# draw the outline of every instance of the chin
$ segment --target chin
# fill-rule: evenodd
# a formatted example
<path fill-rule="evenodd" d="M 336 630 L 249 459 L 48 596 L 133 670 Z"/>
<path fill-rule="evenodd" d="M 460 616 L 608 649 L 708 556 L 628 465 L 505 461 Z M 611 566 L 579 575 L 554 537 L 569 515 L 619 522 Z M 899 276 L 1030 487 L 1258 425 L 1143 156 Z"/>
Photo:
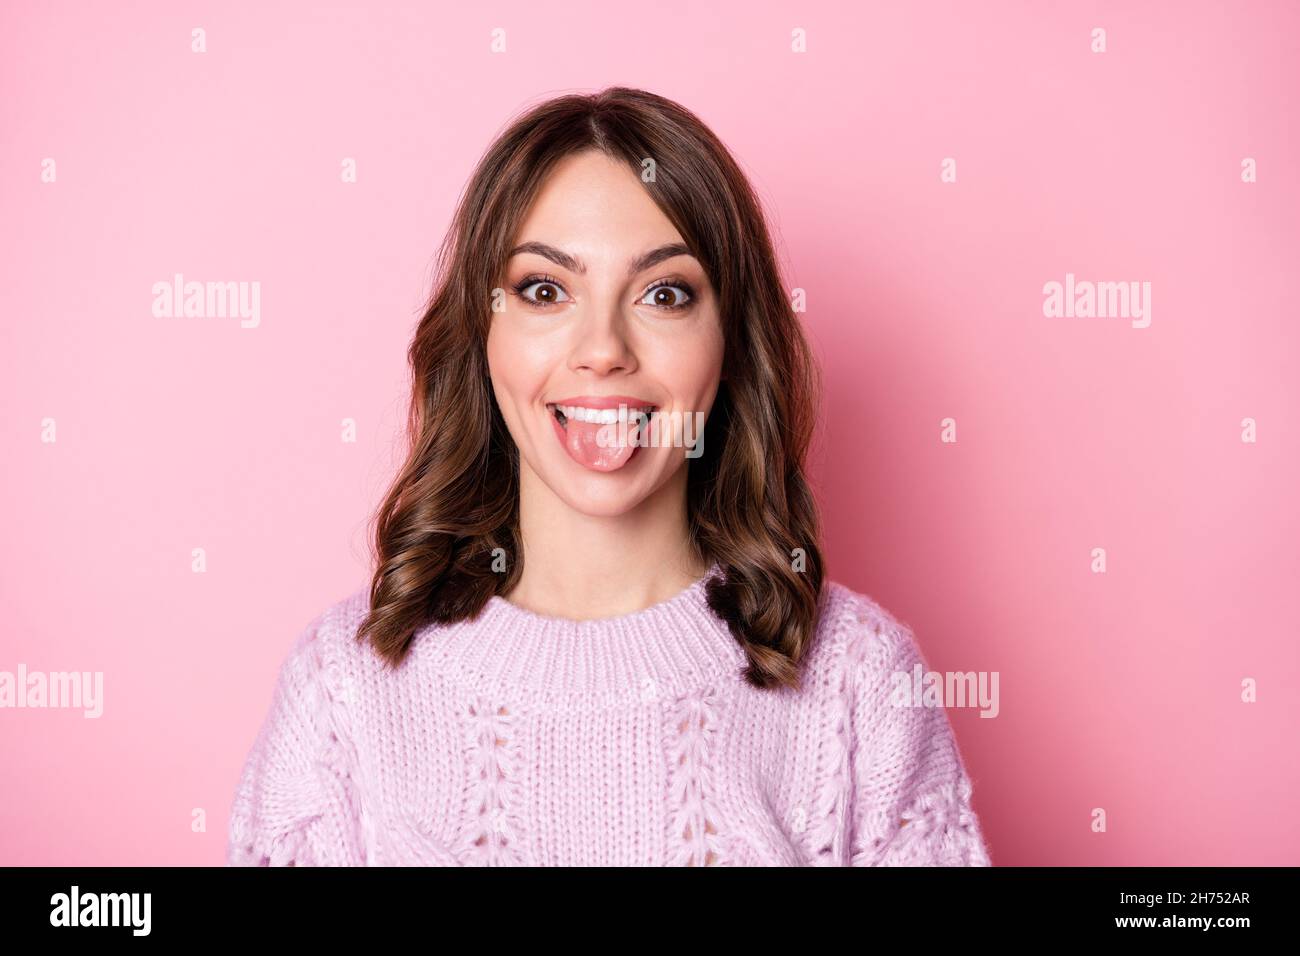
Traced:
<path fill-rule="evenodd" d="M 552 491 L 574 511 L 592 517 L 615 517 L 631 511 L 645 501 L 653 489 L 639 482 L 599 481 L 584 480 L 566 481 L 562 476 L 556 484 L 550 484 Z"/>
<path fill-rule="evenodd" d="M 636 467 L 604 472 L 590 471 L 562 456 L 547 463 L 546 471 L 539 474 L 543 481 L 559 499 L 576 512 L 593 517 L 615 517 L 635 510 L 673 478 L 672 463 L 656 459 L 656 455 L 673 454 L 674 448 L 641 448 L 637 454 L 649 453 L 643 460 L 633 463 Z"/>

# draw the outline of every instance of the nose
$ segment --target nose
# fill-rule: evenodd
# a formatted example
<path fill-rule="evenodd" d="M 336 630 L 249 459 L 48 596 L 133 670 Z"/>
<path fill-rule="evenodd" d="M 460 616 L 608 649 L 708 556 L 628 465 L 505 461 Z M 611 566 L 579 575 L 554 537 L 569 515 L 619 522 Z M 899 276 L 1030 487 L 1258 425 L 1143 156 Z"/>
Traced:
<path fill-rule="evenodd" d="M 574 326 L 574 338 L 568 363 L 570 370 L 605 375 L 615 372 L 630 373 L 636 369 L 636 360 L 628 335 L 627 321 L 616 299 L 606 304 L 593 307 Z"/>

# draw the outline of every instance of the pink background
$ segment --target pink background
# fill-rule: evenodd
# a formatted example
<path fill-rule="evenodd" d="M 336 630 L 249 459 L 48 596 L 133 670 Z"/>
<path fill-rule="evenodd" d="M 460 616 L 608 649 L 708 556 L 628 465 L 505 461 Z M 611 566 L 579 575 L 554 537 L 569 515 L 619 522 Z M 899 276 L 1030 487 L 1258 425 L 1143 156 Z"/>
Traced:
<path fill-rule="evenodd" d="M 1001 715 L 950 710 L 996 864 L 1300 864 L 1298 603 L 1300 347 L 1293 281 L 1298 259 L 1300 14 L 1295 3 L 670 3 L 619 10 L 608 4 L 401 5 L 6 2 L 0 25 L 0 196 L 4 233 L 2 380 L 5 528 L 0 545 L 1 669 L 104 671 L 104 716 L 61 710 L 0 710 L 0 864 L 219 864 L 237 773 L 268 706 L 276 669 L 304 623 L 368 580 L 366 522 L 395 466 L 406 393 L 404 353 L 454 201 L 483 149 L 514 112 L 553 93 L 627 84 L 662 92 L 696 111 L 734 150 L 770 210 L 788 286 L 807 290 L 806 324 L 825 369 L 824 435 L 812 465 L 824 508 L 830 573 L 911 624 L 933 669 L 999 671 Z M 1152 282 L 1152 322 L 1044 317 L 1042 285 L 1069 272 L 1083 279 Z M 151 285 L 173 276 L 262 283 L 262 321 L 154 318 Z M 808 30 L 808 53 L 790 53 L 791 28 Z M 1091 573 L 1091 548 L 1107 548 L 1108 573 Z M 208 53 L 189 52 L 193 26 L 206 28 Z M 359 183 L 340 182 L 342 158 L 357 159 Z M 1244 416 L 1258 420 L 1258 443 L 1239 440 Z M 1089 52 L 1094 26 L 1107 29 L 1108 52 Z M 1240 702 L 1242 678 L 1258 681 L 1258 703 Z M 506 29 L 507 53 L 490 53 L 491 28 Z M 958 443 L 939 442 L 943 418 L 957 420 Z M 1258 183 L 1241 182 L 1240 161 L 1257 159 Z M 57 420 L 58 443 L 39 441 L 43 418 Z M 1090 832 L 1092 808 L 1108 811 L 1107 833 Z M 189 570 L 193 547 L 207 549 L 207 573 Z M 341 419 L 358 421 L 358 442 L 340 441 Z M 957 183 L 939 181 L 944 157 L 957 160 Z M 44 158 L 57 161 L 57 183 L 39 181 Z M 191 832 L 192 809 L 206 810 L 206 832 Z"/>

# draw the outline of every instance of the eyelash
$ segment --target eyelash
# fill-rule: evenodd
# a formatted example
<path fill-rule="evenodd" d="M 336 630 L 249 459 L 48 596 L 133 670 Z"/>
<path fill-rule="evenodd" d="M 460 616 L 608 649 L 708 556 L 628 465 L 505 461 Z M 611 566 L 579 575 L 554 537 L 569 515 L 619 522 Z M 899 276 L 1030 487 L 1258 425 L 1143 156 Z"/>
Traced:
<path fill-rule="evenodd" d="M 675 288 L 685 293 L 685 301 L 676 305 L 657 305 L 652 307 L 664 312 L 680 312 L 690 307 L 695 301 L 695 290 L 685 281 L 662 279 L 653 283 L 645 289 L 639 298 L 638 302 L 657 289 L 662 288 Z M 548 274 L 533 274 L 526 277 L 513 286 L 513 293 L 530 306 L 544 310 L 564 303 L 547 303 L 531 299 L 524 295 L 524 290 L 535 285 L 553 285 L 563 290 L 563 284 Z"/>

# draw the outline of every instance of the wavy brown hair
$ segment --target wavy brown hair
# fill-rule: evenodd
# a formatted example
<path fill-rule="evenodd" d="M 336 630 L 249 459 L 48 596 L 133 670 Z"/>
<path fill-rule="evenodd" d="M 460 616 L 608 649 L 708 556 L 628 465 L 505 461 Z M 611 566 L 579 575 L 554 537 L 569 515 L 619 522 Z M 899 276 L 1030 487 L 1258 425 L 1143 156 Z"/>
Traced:
<path fill-rule="evenodd" d="M 402 662 L 421 626 L 473 618 L 493 594 L 509 593 L 523 568 L 518 508 L 518 451 L 496 405 L 489 381 L 486 344 L 492 302 L 518 227 L 548 173 L 567 155 L 592 148 L 628 165 L 701 263 L 718 296 L 724 339 L 723 378 L 706 426 L 711 438 L 704 455 L 688 461 L 687 502 L 690 543 L 700 560 L 719 563 L 722 573 L 706 584 L 707 602 L 746 651 L 746 679 L 756 687 L 799 686 L 799 664 L 812 642 L 821 603 L 824 570 L 815 500 L 804 475 L 804 460 L 815 423 L 817 369 L 779 275 L 767 225 L 752 187 L 721 141 L 691 112 L 671 100 L 641 90 L 619 87 L 588 95 L 567 95 L 545 101 L 514 120 L 486 150 L 464 192 L 437 258 L 438 279 L 409 349 L 412 382 L 407 457 L 372 521 L 375 564 L 368 615 L 357 634 L 394 667 Z M 493 557 L 509 555 L 506 573 L 493 569 Z"/>

